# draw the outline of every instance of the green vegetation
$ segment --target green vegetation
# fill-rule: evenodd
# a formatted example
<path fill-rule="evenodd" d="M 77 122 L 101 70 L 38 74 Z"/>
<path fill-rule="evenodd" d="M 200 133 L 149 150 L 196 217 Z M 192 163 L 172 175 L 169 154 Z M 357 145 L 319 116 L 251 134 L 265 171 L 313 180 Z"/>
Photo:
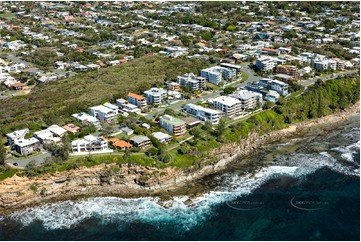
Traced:
<path fill-rule="evenodd" d="M 35 166 L 35 162 L 30 162 L 23 172 L 18 171 L 19 175 L 36 176 L 45 173 L 75 169 L 84 166 L 88 167 L 103 163 L 132 164 L 162 168 L 169 166 L 180 168 L 197 169 L 204 164 L 208 164 L 216 161 L 210 152 L 223 144 L 230 143 L 238 143 L 252 132 L 256 132 L 260 135 L 287 127 L 289 124 L 324 116 L 346 108 L 354 104 L 359 100 L 360 84 L 359 76 L 354 77 L 342 78 L 330 80 L 325 82 L 317 81 L 314 86 L 309 87 L 304 94 L 282 99 L 273 107 L 269 104 L 270 109 L 258 113 L 245 120 L 239 120 L 230 124 L 228 118 L 222 118 L 219 124 L 215 128 L 207 122 L 205 125 L 194 128 L 188 132 L 195 137 L 183 143 L 176 149 L 166 150 L 167 146 L 152 139 L 153 147 L 147 150 L 147 155 L 143 153 L 118 152 L 107 155 L 102 154 L 79 157 L 72 157 L 66 160 L 61 155 L 61 151 L 58 155 L 47 159 L 43 165 L 39 167 Z M 3 166 L 4 170 L 0 172 L 0 180 L 13 175 L 15 171 Z M 138 148 L 137 152 L 141 152 Z"/>
<path fill-rule="evenodd" d="M 0 166 L 0 181 L 5 180 L 5 179 L 13 176 L 17 171 L 16 169 L 13 169 L 7 166 Z"/>
<path fill-rule="evenodd" d="M 137 92 L 141 92 L 157 84 L 163 84 L 165 80 L 171 80 L 186 72 L 198 73 L 199 70 L 206 67 L 206 63 L 201 60 L 191 60 L 184 58 L 170 59 L 165 57 L 155 56 L 150 57 L 143 57 L 122 65 L 101 69 L 96 71 L 79 74 L 76 77 L 36 86 L 31 94 L 23 96 L 18 96 L 0 101 L 0 121 L 1 133 L 5 134 L 12 131 L 30 126 L 35 123 L 44 123 L 48 125 L 54 124 L 63 125 L 72 113 L 86 111 L 88 107 L 99 104 L 106 101 L 112 101 L 117 98 L 126 96 L 129 91 Z"/>
<path fill-rule="evenodd" d="M 16 18 L 15 13 L 5 12 L 7 13 L 4 13 L 0 14 L 0 19 L 7 19 L 8 20 Z"/>
<path fill-rule="evenodd" d="M 5 163 L 6 154 L 6 150 L 3 142 L 1 141 L 3 140 L 1 136 L 0 137 L 0 165 L 4 165 Z"/>

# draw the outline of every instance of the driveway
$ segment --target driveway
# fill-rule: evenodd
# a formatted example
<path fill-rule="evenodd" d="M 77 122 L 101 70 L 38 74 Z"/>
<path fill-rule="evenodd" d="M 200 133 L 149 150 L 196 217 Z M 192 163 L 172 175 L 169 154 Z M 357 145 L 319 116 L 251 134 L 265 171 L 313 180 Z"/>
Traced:
<path fill-rule="evenodd" d="M 47 157 L 51 157 L 51 154 L 47 152 L 45 152 L 36 156 L 33 156 L 29 158 L 19 159 L 8 159 L 7 162 L 8 163 L 12 164 L 16 162 L 19 165 L 16 167 L 24 168 L 30 161 L 35 160 L 37 165 L 40 165 Z"/>

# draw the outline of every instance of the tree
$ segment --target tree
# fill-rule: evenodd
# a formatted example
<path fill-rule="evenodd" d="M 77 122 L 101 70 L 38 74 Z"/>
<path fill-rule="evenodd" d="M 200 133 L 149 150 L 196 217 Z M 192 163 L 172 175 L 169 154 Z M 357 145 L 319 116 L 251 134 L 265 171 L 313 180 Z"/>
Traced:
<path fill-rule="evenodd" d="M 210 121 L 206 121 L 203 126 L 202 129 L 204 130 L 208 133 L 212 133 L 213 129 L 212 123 Z"/>
<path fill-rule="evenodd" d="M 195 127 L 197 128 L 192 128 L 194 129 L 190 130 L 190 134 L 194 136 L 195 139 L 199 139 L 201 136 L 201 131 L 200 127 Z"/>
<path fill-rule="evenodd" d="M 206 32 L 202 34 L 202 38 L 207 41 L 210 41 L 212 39 L 213 35 L 211 32 Z"/>
<path fill-rule="evenodd" d="M 219 135 L 219 136 L 223 134 L 225 130 L 226 126 L 226 118 L 222 117 L 220 120 L 216 130 L 217 135 Z"/>
<path fill-rule="evenodd" d="M 235 87 L 225 87 L 223 91 L 223 95 L 228 95 L 233 93 L 236 89 Z"/>
<path fill-rule="evenodd" d="M 2 138 L 0 135 L 0 165 L 4 165 L 5 163 L 6 154 L 6 150 L 4 144 L 1 142 Z"/>

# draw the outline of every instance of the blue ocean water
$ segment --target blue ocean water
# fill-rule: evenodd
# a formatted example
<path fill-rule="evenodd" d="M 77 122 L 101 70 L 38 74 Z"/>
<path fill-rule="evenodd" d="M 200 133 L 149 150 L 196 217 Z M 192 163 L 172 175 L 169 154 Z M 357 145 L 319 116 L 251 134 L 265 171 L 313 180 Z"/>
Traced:
<path fill-rule="evenodd" d="M 186 205 L 184 201 L 189 201 L 188 197 L 177 197 L 167 202 L 167 206 L 161 206 L 156 198 L 123 199 L 114 197 L 95 198 L 78 201 L 67 201 L 21 211 L 0 219 L 0 240 L 7 240 L 284 240 L 360 240 L 360 157 L 359 128 L 347 129 L 336 129 L 324 136 L 311 136 L 273 145 L 265 149 L 262 154 L 251 157 L 254 161 L 272 161 L 270 164 L 257 170 L 254 174 L 242 174 L 236 168 L 224 174 L 213 177 L 218 182 L 209 192 L 193 200 L 193 205 Z"/>

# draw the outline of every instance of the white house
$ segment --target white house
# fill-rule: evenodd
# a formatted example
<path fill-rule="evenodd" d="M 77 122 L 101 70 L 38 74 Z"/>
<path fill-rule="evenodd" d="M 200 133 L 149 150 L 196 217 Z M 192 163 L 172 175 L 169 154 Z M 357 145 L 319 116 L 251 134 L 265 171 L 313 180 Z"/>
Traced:
<path fill-rule="evenodd" d="M 17 130 L 13 132 L 6 134 L 8 142 L 8 145 L 12 146 L 14 143 L 25 139 L 25 136 L 28 132 L 29 134 L 29 129 L 27 128 L 21 130 Z"/>
<path fill-rule="evenodd" d="M 113 150 L 108 148 L 108 144 L 107 141 L 95 136 L 91 135 L 87 135 L 82 139 L 80 139 L 72 141 L 72 152 L 75 153 L 85 152 L 100 151 L 113 152 Z"/>
<path fill-rule="evenodd" d="M 114 107 L 113 108 L 109 108 L 103 105 L 99 105 L 99 106 L 90 107 L 89 110 L 90 114 L 94 117 L 95 117 L 100 120 L 98 121 L 105 122 L 110 121 L 116 119 L 116 118 L 118 114 L 118 107 L 114 105 Z"/>

